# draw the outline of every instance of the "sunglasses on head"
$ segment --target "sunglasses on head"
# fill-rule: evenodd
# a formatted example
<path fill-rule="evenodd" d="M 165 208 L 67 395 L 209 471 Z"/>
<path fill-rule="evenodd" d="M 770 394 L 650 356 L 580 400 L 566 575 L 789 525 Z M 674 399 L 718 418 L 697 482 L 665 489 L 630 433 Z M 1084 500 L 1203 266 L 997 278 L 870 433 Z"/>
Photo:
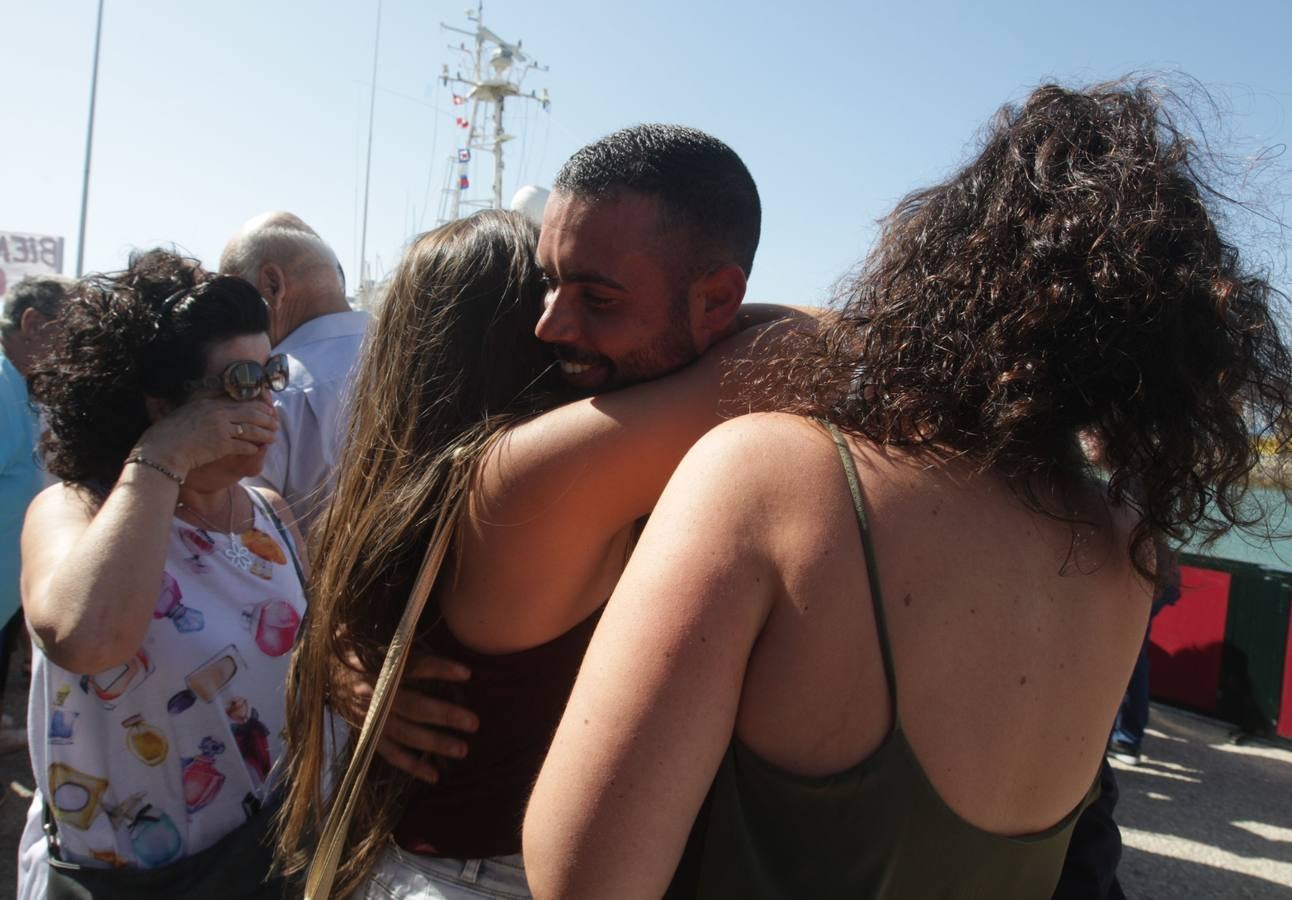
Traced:
<path fill-rule="evenodd" d="M 286 357 L 283 353 L 271 356 L 263 365 L 253 361 L 239 361 L 231 363 L 221 374 L 185 382 L 185 389 L 190 392 L 201 389 L 223 390 L 232 399 L 242 401 L 255 399 L 266 386 L 273 392 L 282 391 L 288 384 L 288 369 Z"/>
<path fill-rule="evenodd" d="M 203 275 L 194 284 L 181 287 L 162 300 L 160 306 L 160 311 L 163 318 L 168 316 L 187 299 L 200 297 L 214 286 L 225 285 L 232 281 L 237 280 L 237 276 L 223 275 Z"/>

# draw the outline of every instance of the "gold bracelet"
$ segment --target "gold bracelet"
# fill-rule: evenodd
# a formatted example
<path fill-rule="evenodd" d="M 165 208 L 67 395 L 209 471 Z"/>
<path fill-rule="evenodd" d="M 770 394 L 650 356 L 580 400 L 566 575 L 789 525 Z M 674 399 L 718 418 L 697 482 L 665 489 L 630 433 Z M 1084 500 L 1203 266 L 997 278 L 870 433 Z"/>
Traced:
<path fill-rule="evenodd" d="M 162 474 L 173 481 L 179 486 L 184 486 L 185 479 L 168 468 L 139 454 L 133 454 L 125 460 L 125 465 L 134 464 L 139 464 L 150 468 Z"/>

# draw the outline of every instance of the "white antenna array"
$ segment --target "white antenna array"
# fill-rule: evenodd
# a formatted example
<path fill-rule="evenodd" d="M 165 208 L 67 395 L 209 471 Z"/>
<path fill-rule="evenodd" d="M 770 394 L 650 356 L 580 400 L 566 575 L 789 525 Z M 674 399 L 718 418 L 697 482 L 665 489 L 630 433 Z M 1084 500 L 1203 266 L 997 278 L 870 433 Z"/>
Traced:
<path fill-rule="evenodd" d="M 462 51 L 471 62 L 471 77 L 463 77 L 460 71 L 451 75 L 446 62 L 440 78 L 444 86 L 465 86 L 466 92 L 453 92 L 453 103 L 463 108 L 465 114 L 457 116 L 457 126 L 468 131 L 465 146 L 458 149 L 450 159 L 448 183 L 444 191 L 440 212 L 440 223 L 460 218 L 464 209 L 503 208 L 503 146 L 515 137 L 506 133 L 503 124 L 504 102 L 511 97 L 537 101 L 546 112 L 551 103 L 547 91 L 522 93 L 521 84 L 530 71 L 549 71 L 522 50 L 522 41 L 512 43 L 504 40 L 482 23 L 483 0 L 479 1 L 476 10 L 466 10 L 466 17 L 476 25 L 472 31 L 440 23 L 443 29 L 466 35 L 474 40 L 474 47 L 465 42 L 449 49 Z M 494 170 L 492 193 L 488 200 L 470 195 L 470 164 L 476 152 L 493 154 Z M 491 114 L 486 105 L 492 105 Z"/>

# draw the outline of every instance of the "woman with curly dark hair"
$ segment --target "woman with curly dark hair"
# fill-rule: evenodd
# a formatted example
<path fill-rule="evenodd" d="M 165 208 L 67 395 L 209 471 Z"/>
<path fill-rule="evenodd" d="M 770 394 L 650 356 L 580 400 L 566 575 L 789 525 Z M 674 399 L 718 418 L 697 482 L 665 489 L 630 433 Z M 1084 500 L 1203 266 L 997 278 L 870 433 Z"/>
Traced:
<path fill-rule="evenodd" d="M 821 346 L 777 373 L 785 413 L 746 416 L 713 429 L 678 467 L 603 615 L 527 811 L 524 850 L 533 894 L 542 897 L 658 897 L 671 885 L 678 896 L 1036 898 L 1052 895 L 1073 823 L 1085 806 L 1145 628 L 1156 571 L 1153 538 L 1211 537 L 1244 520 L 1243 497 L 1257 457 L 1252 431 L 1263 429 L 1285 446 L 1292 367 L 1270 311 L 1273 290 L 1218 233 L 1193 148 L 1150 87 L 1114 85 L 1076 91 L 1047 85 L 999 115 L 980 155 L 947 182 L 908 196 L 890 217 Z M 1078 449 L 1082 432 L 1102 440 L 1111 477 L 1091 472 Z"/>
<path fill-rule="evenodd" d="M 48 468 L 63 480 L 33 501 L 23 532 L 22 604 L 36 644 L 29 715 L 29 735 L 37 788 L 21 854 L 20 896 L 29 897 L 281 897 L 284 885 L 270 876 L 271 855 L 264 839 L 275 799 L 288 659 L 305 606 L 297 537 L 282 526 L 280 497 L 240 487 L 240 479 L 256 474 L 278 427 L 268 394 L 287 385 L 284 359 L 270 356 L 267 307 L 253 286 L 238 278 L 209 276 L 194 261 L 158 249 L 132 258 L 127 271 L 81 280 L 64 307 L 53 352 L 31 375 L 32 395 L 49 410 Z"/>

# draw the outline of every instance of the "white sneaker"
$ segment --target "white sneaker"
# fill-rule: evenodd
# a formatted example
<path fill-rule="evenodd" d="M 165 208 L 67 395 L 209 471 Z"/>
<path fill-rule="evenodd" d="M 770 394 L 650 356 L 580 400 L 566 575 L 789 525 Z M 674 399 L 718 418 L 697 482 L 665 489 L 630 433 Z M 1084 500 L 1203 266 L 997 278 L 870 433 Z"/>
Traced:
<path fill-rule="evenodd" d="M 1126 743 L 1116 740 L 1111 740 L 1106 754 L 1113 759 L 1128 765 L 1137 766 L 1141 764 L 1142 758 L 1139 750 Z"/>

